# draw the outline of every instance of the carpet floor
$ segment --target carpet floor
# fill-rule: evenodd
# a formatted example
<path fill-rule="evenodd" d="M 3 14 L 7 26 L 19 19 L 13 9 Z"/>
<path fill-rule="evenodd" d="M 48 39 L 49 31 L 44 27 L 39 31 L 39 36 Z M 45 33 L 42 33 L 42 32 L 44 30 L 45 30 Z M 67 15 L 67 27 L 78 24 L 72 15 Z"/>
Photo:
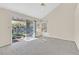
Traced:
<path fill-rule="evenodd" d="M 78 55 L 79 54 L 79 50 L 78 50 L 76 45 L 74 41 L 70 41 L 59 39 L 53 38 L 46 37 L 42 38 L 30 41 L 26 41 L 14 43 L 11 45 L 4 47 L 0 48 L 0 55 Z"/>

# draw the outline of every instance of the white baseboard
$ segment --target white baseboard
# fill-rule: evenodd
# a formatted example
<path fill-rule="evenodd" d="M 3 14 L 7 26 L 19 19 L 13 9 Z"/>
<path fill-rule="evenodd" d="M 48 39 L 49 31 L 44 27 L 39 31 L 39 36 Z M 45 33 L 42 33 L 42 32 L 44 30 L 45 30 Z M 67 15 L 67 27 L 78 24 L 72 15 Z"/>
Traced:
<path fill-rule="evenodd" d="M 62 39 L 63 40 L 74 41 L 73 39 L 69 40 L 71 39 L 68 39 L 56 36 L 53 36 L 49 33 L 44 33 L 43 36 L 55 38 Z"/>

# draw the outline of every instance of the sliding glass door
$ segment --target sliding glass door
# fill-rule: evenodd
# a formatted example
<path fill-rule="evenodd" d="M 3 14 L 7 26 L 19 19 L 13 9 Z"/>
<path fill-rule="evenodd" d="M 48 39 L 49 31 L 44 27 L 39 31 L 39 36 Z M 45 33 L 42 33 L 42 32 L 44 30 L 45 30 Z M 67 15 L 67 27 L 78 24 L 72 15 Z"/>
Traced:
<path fill-rule="evenodd" d="M 26 41 L 30 39 L 27 39 L 29 38 L 33 39 L 32 38 L 34 39 L 37 38 L 42 37 L 44 30 L 45 32 L 45 27 L 46 23 L 45 25 L 42 21 L 30 20 L 25 20 L 17 19 L 13 19 L 12 22 L 12 40 L 13 44 L 15 42 L 25 41 L 26 39 Z"/>
<path fill-rule="evenodd" d="M 32 37 L 30 38 L 34 37 L 34 33 L 35 29 L 34 31 L 34 25 L 33 21 L 29 20 L 21 20 L 16 19 L 12 20 L 12 42 L 18 42 L 23 41 L 28 39 L 25 38 L 30 37 Z"/>

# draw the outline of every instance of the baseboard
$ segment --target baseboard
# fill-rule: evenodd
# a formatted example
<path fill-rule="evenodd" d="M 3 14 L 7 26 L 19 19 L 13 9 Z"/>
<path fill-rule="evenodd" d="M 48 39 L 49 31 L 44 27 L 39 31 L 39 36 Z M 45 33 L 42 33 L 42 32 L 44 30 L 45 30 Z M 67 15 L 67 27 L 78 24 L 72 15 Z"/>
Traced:
<path fill-rule="evenodd" d="M 0 46 L 0 48 L 5 47 L 11 45 L 10 43 L 5 45 Z"/>
<path fill-rule="evenodd" d="M 52 38 L 56 38 L 64 40 L 73 41 L 75 40 L 73 39 L 69 39 L 56 36 L 54 36 L 49 33 L 45 33 L 44 36 L 51 37 Z"/>

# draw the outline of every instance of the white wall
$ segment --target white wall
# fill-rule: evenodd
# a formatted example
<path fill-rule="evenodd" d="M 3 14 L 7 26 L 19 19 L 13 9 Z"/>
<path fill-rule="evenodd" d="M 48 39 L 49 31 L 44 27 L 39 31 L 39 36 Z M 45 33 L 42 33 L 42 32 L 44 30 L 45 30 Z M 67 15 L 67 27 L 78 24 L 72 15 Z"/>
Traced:
<path fill-rule="evenodd" d="M 77 4 L 75 11 L 75 38 L 74 38 L 78 48 L 79 48 L 79 4 Z"/>
<path fill-rule="evenodd" d="M 65 3 L 67 4 L 62 4 L 58 7 L 55 9 L 53 10 L 55 11 L 53 11 L 48 15 L 44 18 L 42 19 L 48 20 L 48 24 L 47 22 L 48 26 L 47 28 L 49 28 L 47 30 L 51 37 L 60 38 L 61 39 L 68 40 L 72 40 L 73 42 L 74 38 L 74 13 L 76 5 L 77 4 L 69 4 Z"/>
<path fill-rule="evenodd" d="M 0 47 L 10 44 L 11 44 L 11 27 L 10 29 L 11 25 L 11 20 L 9 16 L 9 12 L 7 10 L 1 9 L 0 10 Z"/>

